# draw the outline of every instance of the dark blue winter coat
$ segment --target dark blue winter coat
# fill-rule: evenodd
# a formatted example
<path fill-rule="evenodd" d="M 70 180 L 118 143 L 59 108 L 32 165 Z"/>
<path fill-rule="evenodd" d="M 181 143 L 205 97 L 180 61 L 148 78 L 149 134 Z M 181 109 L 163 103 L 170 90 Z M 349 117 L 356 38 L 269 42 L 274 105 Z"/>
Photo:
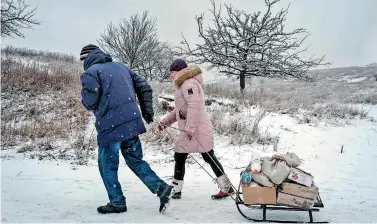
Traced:
<path fill-rule="evenodd" d="M 132 71 L 125 66 L 119 63 L 113 61 L 110 55 L 105 53 L 98 49 L 91 52 L 84 61 L 84 68 L 85 72 L 81 75 L 82 93 L 82 102 L 85 107 L 93 112 L 96 118 L 97 140 L 99 146 L 107 146 L 136 136 L 146 132 L 142 117 L 149 123 L 153 121 L 152 90 L 145 79 Z M 137 103 L 135 94 L 137 94 L 140 103 L 141 113 Z"/>

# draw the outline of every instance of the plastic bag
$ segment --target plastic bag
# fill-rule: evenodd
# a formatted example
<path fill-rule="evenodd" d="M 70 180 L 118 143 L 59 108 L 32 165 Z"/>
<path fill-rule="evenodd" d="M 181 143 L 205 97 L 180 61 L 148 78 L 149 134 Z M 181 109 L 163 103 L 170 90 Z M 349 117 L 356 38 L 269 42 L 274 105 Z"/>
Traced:
<path fill-rule="evenodd" d="M 251 154 L 251 162 L 255 161 L 256 160 L 260 160 L 261 156 L 260 153 L 256 152 L 257 151 L 252 151 Z"/>
<path fill-rule="evenodd" d="M 252 177 L 253 177 L 253 181 L 261 185 L 261 186 L 270 187 L 274 187 L 274 185 L 265 174 L 261 173 L 256 173 L 258 174 L 253 174 Z"/>
<path fill-rule="evenodd" d="M 261 164 L 260 161 L 255 161 L 252 163 L 251 164 L 250 168 L 252 173 L 256 174 L 260 172 L 261 168 Z"/>
<path fill-rule="evenodd" d="M 276 154 L 272 156 L 272 159 L 282 160 L 286 162 L 287 165 L 291 167 L 296 168 L 301 164 L 300 158 L 294 153 L 287 152 L 284 156 L 284 154 Z"/>
<path fill-rule="evenodd" d="M 251 153 L 251 157 L 250 168 L 251 172 L 255 174 L 260 172 L 261 170 L 261 161 L 260 157 L 261 158 L 260 154 L 254 151 Z"/>
<path fill-rule="evenodd" d="M 253 181 L 250 183 L 250 187 L 259 187 L 261 186 L 257 183 Z"/>
<path fill-rule="evenodd" d="M 285 156 L 284 155 L 285 159 L 285 160 L 288 166 L 290 166 L 296 168 L 301 164 L 300 158 L 294 153 L 287 152 Z"/>
<path fill-rule="evenodd" d="M 262 172 L 270 179 L 273 184 L 279 185 L 287 178 L 290 172 L 290 168 L 286 163 L 284 160 L 279 160 L 278 158 L 274 158 L 268 159 L 270 158 L 264 158 L 262 165 Z"/>

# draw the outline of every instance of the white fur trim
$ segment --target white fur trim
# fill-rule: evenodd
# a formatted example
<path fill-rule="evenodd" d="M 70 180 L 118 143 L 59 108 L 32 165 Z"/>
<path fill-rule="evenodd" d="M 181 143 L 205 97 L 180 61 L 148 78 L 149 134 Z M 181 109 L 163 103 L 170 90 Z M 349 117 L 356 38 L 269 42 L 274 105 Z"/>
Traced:
<path fill-rule="evenodd" d="M 230 181 L 226 175 L 221 175 L 223 176 L 219 176 L 216 180 L 221 190 L 221 191 L 226 192 L 228 192 L 231 187 L 232 187 Z"/>
<path fill-rule="evenodd" d="M 172 184 L 174 187 L 174 191 L 177 192 L 181 192 L 183 188 L 183 185 L 184 181 L 183 180 L 179 180 L 173 179 Z"/>

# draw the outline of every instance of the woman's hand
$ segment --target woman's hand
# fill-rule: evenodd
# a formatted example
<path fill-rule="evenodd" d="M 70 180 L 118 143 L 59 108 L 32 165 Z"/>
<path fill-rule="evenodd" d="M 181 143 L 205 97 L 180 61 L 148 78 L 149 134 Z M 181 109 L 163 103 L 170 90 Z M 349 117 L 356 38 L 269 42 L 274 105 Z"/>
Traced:
<path fill-rule="evenodd" d="M 184 134 L 187 136 L 191 137 L 195 135 L 195 133 L 194 132 L 184 131 Z"/>
<path fill-rule="evenodd" d="M 163 131 L 165 128 L 165 126 L 161 123 L 160 122 L 157 126 L 157 128 L 159 131 Z"/>
<path fill-rule="evenodd" d="M 195 135 L 195 133 L 194 132 L 186 131 L 184 131 L 184 133 L 188 138 L 190 140 L 193 138 L 191 137 Z"/>

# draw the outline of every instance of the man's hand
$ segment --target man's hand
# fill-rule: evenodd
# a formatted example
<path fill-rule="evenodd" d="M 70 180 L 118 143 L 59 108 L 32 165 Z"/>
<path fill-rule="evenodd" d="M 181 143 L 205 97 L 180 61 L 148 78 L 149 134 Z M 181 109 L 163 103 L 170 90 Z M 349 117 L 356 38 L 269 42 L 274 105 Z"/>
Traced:
<path fill-rule="evenodd" d="M 148 123 L 146 124 L 149 124 L 153 122 L 153 116 L 152 116 L 146 114 L 143 116 L 144 120 Z"/>

